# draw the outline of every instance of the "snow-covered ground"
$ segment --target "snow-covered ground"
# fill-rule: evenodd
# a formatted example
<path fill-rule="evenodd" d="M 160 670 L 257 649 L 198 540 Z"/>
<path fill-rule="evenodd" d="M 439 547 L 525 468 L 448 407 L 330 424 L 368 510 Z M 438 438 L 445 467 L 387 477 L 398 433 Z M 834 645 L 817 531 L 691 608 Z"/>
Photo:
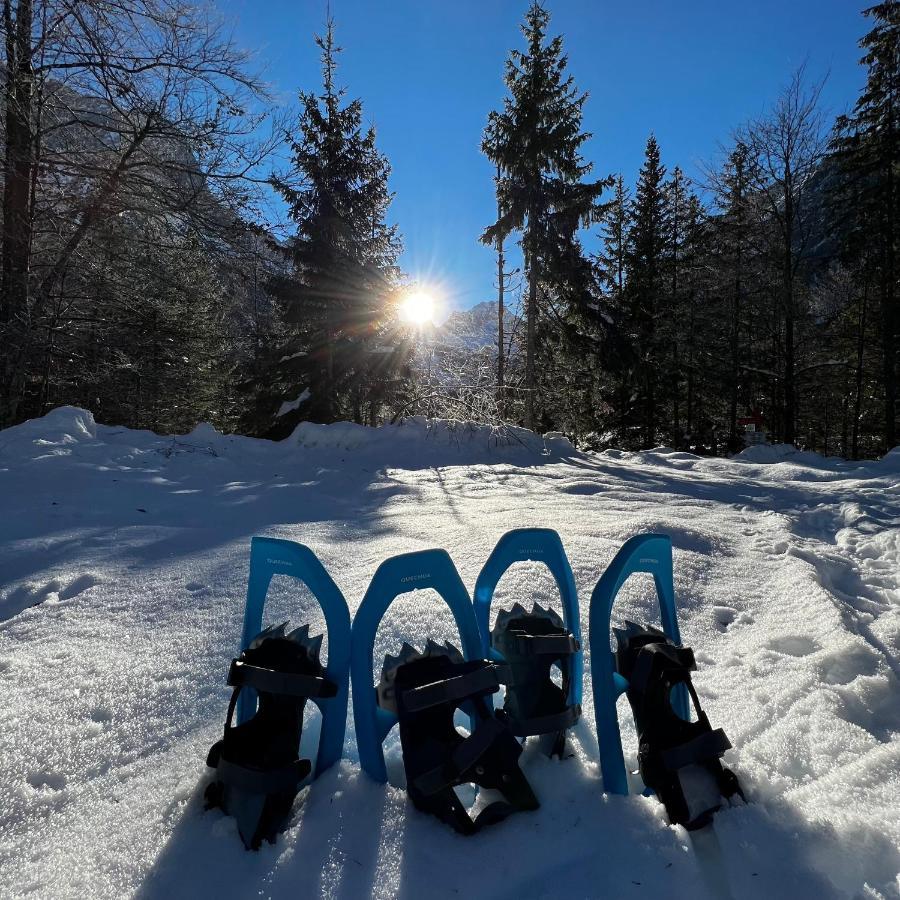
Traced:
<path fill-rule="evenodd" d="M 94 424 L 90 414 L 67 407 L 0 435 L 0 896 L 73 897 L 368 897 L 765 898 L 900 897 L 900 450 L 877 462 L 851 463 L 761 447 L 730 461 L 667 451 L 579 455 L 563 440 L 518 433 L 504 447 L 489 430 L 413 423 L 374 431 L 351 426 L 303 426 L 281 444 L 218 435 L 206 426 L 178 439 Z M 223 680 L 239 640 L 250 536 L 262 533 L 301 541 L 316 550 L 355 610 L 378 563 L 392 554 L 433 546 L 447 547 L 469 588 L 495 542 L 509 527 L 551 526 L 560 532 L 574 568 L 585 622 L 590 591 L 619 546 L 634 533 L 657 530 L 672 535 L 681 632 L 701 665 L 694 682 L 714 725 L 724 727 L 735 747 L 727 756 L 753 802 L 718 814 L 713 832 L 694 837 L 667 825 L 662 807 L 652 798 L 603 794 L 586 659 L 585 715 L 573 734 L 573 758 L 553 762 L 527 750 L 522 762 L 543 806 L 467 839 L 411 809 L 401 788 L 373 784 L 359 769 L 351 720 L 342 762 L 299 796 L 290 830 L 257 854 L 244 852 L 231 819 L 202 809 L 206 749 L 220 735 L 228 693 Z M 375 659 L 407 640 L 453 637 L 449 612 L 426 591 L 400 597 L 381 626 Z M 501 581 L 499 603 L 554 597 L 549 575 L 537 565 L 519 563 Z M 275 583 L 266 619 L 301 618 L 313 609 L 309 597 L 293 585 Z M 619 597 L 615 618 L 653 618 L 651 584 L 635 576 Z M 625 730 L 626 749 L 634 761 L 634 733 Z"/>

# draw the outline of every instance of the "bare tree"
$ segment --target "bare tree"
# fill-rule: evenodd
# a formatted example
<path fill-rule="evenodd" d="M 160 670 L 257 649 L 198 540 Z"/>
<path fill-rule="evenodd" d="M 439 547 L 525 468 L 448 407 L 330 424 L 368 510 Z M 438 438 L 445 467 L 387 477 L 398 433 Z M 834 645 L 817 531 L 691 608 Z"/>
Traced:
<path fill-rule="evenodd" d="M 2 313 L 0 317 L 0 376 L 5 389 L 0 400 L 0 422 L 14 421 L 27 390 L 29 371 L 44 334 L 48 311 L 75 271 L 88 276 L 91 241 L 116 218 L 139 215 L 149 223 L 166 223 L 168 233 L 216 244 L 233 238 L 236 215 L 251 202 L 257 168 L 273 145 L 273 139 L 259 141 L 264 95 L 260 81 L 248 73 L 248 60 L 206 8 L 175 0 L 4 0 L 4 26 L 6 33 L 5 134 Z"/>
<path fill-rule="evenodd" d="M 758 198 L 764 218 L 762 233 L 767 241 L 773 265 L 779 274 L 776 302 L 780 322 L 781 390 L 783 406 L 783 441 L 795 443 L 797 431 L 797 328 L 800 311 L 798 291 L 798 276 L 808 257 L 809 241 L 816 212 L 814 205 L 808 202 L 809 191 L 826 149 L 826 134 L 824 118 L 819 103 L 824 81 L 811 84 L 807 82 L 805 67 L 800 67 L 774 105 L 765 115 L 748 123 L 737 131 L 734 139 L 746 148 L 752 163 L 746 170 L 749 175 L 748 190 Z"/>

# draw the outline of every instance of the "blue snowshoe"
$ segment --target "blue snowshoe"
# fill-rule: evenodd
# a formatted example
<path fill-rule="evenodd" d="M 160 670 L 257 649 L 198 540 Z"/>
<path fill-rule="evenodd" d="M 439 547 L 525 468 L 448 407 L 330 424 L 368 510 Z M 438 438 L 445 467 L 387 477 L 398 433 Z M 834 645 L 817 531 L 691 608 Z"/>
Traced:
<path fill-rule="evenodd" d="M 319 659 L 322 636 L 309 637 L 309 624 L 287 633 L 287 623 L 269 627 L 259 634 L 231 665 L 227 681 L 234 689 L 228 709 L 223 738 L 211 747 L 206 764 L 215 769 L 215 781 L 207 788 L 206 799 L 208 808 L 218 807 L 236 818 L 241 837 L 248 849 L 258 849 L 264 839 L 272 843 L 277 833 L 285 827 L 296 795 L 313 768 L 311 760 L 298 758 L 306 699 L 336 697 L 338 684 L 327 679 Z M 258 710 L 248 721 L 233 726 L 232 721 L 239 695 L 248 687 L 258 693 Z"/>
<path fill-rule="evenodd" d="M 517 763 L 522 749 L 502 717 L 493 711 L 492 694 L 500 688 L 502 668 L 483 658 L 480 638 L 470 598 L 447 552 L 440 550 L 428 550 L 394 557 L 383 562 L 376 572 L 353 621 L 351 665 L 354 688 L 354 715 L 361 767 L 379 783 L 387 780 L 382 743 L 394 724 L 398 723 L 408 792 L 415 806 L 447 823 L 463 834 L 471 834 L 517 810 L 535 810 L 539 804 Z M 458 627 L 463 651 L 428 640 L 423 653 L 404 643 L 399 656 L 386 656 L 379 685 L 372 686 L 374 640 L 378 625 L 391 602 L 401 593 L 424 588 L 434 588 L 449 606 Z M 454 787 L 468 783 L 499 790 L 505 799 L 488 805 L 474 821 L 455 794 Z M 470 734 L 466 736 L 456 730 L 453 717 L 459 708 L 470 717 Z"/>
<path fill-rule="evenodd" d="M 615 700 L 623 693 L 628 695 L 639 740 L 639 768 L 646 788 L 658 794 L 671 821 L 693 830 L 704 826 L 726 798 L 745 797 L 734 774 L 721 765 L 720 758 L 731 745 L 721 729 L 714 731 L 700 705 L 689 675 L 696 667 L 692 650 L 682 646 L 676 612 L 671 538 L 661 534 L 635 535 L 622 546 L 595 586 L 590 603 L 590 639 L 594 703 L 601 764 L 605 791 L 627 796 L 628 783 Z M 614 629 L 618 651 L 609 652 L 610 621 L 615 600 L 623 584 L 634 572 L 653 575 L 663 630 L 626 623 L 625 629 Z M 694 703 L 698 721 L 691 722 L 690 701 Z"/>
<path fill-rule="evenodd" d="M 723 802 L 736 796 L 745 799 L 737 777 L 721 763 L 721 757 L 732 745 L 722 729 L 713 730 L 706 714 L 701 707 L 689 673 L 697 669 L 693 651 L 674 642 L 660 630 L 626 621 L 624 629 L 614 629 L 617 642 L 616 661 L 618 673 L 628 681 L 627 696 L 632 709 L 639 742 L 638 758 L 640 775 L 646 787 L 654 791 L 665 806 L 670 822 L 683 825 L 689 830 L 699 829 L 708 824 Z M 671 697 L 677 685 L 689 692 L 697 717 L 696 721 L 686 721 L 672 708 Z"/>
<path fill-rule="evenodd" d="M 529 528 L 510 531 L 503 535 L 485 564 L 476 583 L 474 607 L 486 655 L 508 667 L 509 675 L 503 712 L 514 735 L 521 738 L 539 736 L 544 750 L 551 756 L 563 757 L 567 730 L 576 724 L 581 714 L 583 664 L 580 637 L 578 600 L 573 574 L 558 534 L 550 529 Z M 490 609 L 496 587 L 501 577 L 513 563 L 527 560 L 543 562 L 551 571 L 560 592 L 564 617 L 535 603 L 529 613 L 520 603 L 499 611 L 493 629 L 489 630 Z M 554 667 L 560 672 L 560 685 L 552 679 Z"/>
<path fill-rule="evenodd" d="M 258 849 L 264 839 L 271 842 L 287 824 L 294 799 L 305 781 L 322 773 L 341 758 L 349 693 L 350 617 L 344 597 L 313 552 L 304 545 L 285 540 L 256 537 L 252 539 L 249 581 L 243 628 L 242 653 L 231 664 L 226 684 L 233 688 L 222 739 L 211 747 L 206 761 L 216 774 L 206 793 L 207 807 L 217 807 L 236 819 L 240 835 L 247 849 Z M 261 623 L 270 580 L 276 573 L 303 580 L 319 603 L 325 618 L 328 637 L 327 666 L 319 660 L 324 635 L 311 636 L 309 623 L 287 632 L 287 623 L 262 629 Z M 322 719 L 315 765 L 299 756 L 303 720 L 307 699 L 318 705 Z"/>

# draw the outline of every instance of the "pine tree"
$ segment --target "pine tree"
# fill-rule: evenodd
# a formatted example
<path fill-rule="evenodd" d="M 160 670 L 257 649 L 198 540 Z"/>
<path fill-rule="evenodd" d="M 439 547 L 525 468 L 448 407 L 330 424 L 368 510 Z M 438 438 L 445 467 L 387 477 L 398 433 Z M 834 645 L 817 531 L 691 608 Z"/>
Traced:
<path fill-rule="evenodd" d="M 867 80 L 851 115 L 838 118 L 832 150 L 844 173 L 845 202 L 841 205 L 850 212 L 850 222 L 844 226 L 847 241 L 855 247 L 857 260 L 869 259 L 863 267 L 877 269 L 881 350 L 881 377 L 884 402 L 883 447 L 888 450 L 897 443 L 897 343 L 900 318 L 897 313 L 898 206 L 900 197 L 897 180 L 900 159 L 900 1 L 888 0 L 863 10 L 864 15 L 874 20 L 874 26 L 859 42 L 865 53 L 860 62 L 868 67 Z"/>
<path fill-rule="evenodd" d="M 737 426 L 739 406 L 744 389 L 745 342 L 742 338 L 744 329 L 745 299 L 748 289 L 748 270 L 750 265 L 753 213 L 750 191 L 752 158 L 746 145 L 738 141 L 728 155 L 724 165 L 714 180 L 716 199 L 720 212 L 717 222 L 718 251 L 717 268 L 722 278 L 722 294 L 725 299 L 724 321 L 727 338 L 727 348 L 723 368 L 728 396 L 728 447 L 735 453 L 741 446 Z"/>
<path fill-rule="evenodd" d="M 576 237 L 578 229 L 596 220 L 602 210 L 597 200 L 608 181 L 584 182 L 593 165 L 584 162 L 579 149 L 590 135 L 582 130 L 582 111 L 587 95 L 578 91 L 571 75 L 567 75 L 561 37 L 546 39 L 549 14 L 537 1 L 528 10 L 522 30 L 528 45 L 526 51 L 512 50 L 506 65 L 505 82 L 509 92 L 501 112 L 491 112 L 482 145 L 483 152 L 500 170 L 497 189 L 501 217 L 483 233 L 482 242 L 496 246 L 498 238 L 519 230 L 527 280 L 526 308 L 524 425 L 531 429 L 536 423 L 535 398 L 540 388 L 536 365 L 539 322 L 548 319 L 548 298 L 555 298 L 567 309 L 585 302 L 584 292 L 591 268 Z"/>
<path fill-rule="evenodd" d="M 595 258 L 597 274 L 611 314 L 617 322 L 627 321 L 626 298 L 626 274 L 630 250 L 631 196 L 620 173 L 615 179 L 613 197 L 606 205 L 600 223 L 601 248 Z M 622 334 L 614 372 L 608 372 L 609 366 L 601 366 L 599 393 L 600 408 L 606 413 L 604 422 L 600 423 L 605 432 L 619 444 L 625 443 L 628 418 L 630 377 L 623 359 L 634 341 Z"/>
<path fill-rule="evenodd" d="M 706 284 L 706 272 L 710 251 L 709 231 L 706 213 L 700 200 L 695 193 L 689 192 L 684 219 L 681 259 L 683 274 L 681 278 L 682 306 L 681 327 L 683 350 L 681 361 L 685 383 L 685 438 L 689 446 L 695 447 L 699 445 L 696 428 L 700 406 L 698 402 L 707 368 L 700 364 L 701 344 L 705 335 L 699 333 L 710 334 L 702 300 Z"/>
<path fill-rule="evenodd" d="M 345 90 L 334 85 L 339 48 L 334 43 L 334 23 L 329 19 L 325 36 L 315 38 L 322 55 L 323 93 L 302 92 L 298 135 L 288 137 L 296 178 L 275 178 L 272 183 L 288 204 L 298 232 L 286 247 L 294 275 L 273 281 L 273 289 L 286 307 L 286 320 L 293 326 L 293 339 L 278 352 L 282 363 L 268 372 L 281 399 L 309 390 L 308 402 L 280 424 L 283 429 L 301 417 L 329 422 L 339 415 L 350 415 L 361 422 L 365 401 L 376 402 L 377 382 L 391 377 L 383 362 L 394 354 L 381 354 L 381 365 L 372 359 L 397 275 L 396 263 L 400 248 L 396 227 L 384 223 L 392 196 L 388 189 L 389 163 L 376 147 L 374 128 L 363 128 L 361 99 L 343 103 Z"/>
<path fill-rule="evenodd" d="M 661 163 L 659 145 L 652 134 L 648 139 L 632 205 L 627 274 L 627 298 L 628 312 L 635 338 L 638 371 L 635 375 L 641 444 L 646 447 L 653 446 L 658 438 L 659 392 L 662 357 L 658 328 L 668 287 L 665 283 L 665 263 L 668 214 L 664 184 L 666 169 Z"/>
<path fill-rule="evenodd" d="M 607 204 L 602 217 L 600 231 L 602 246 L 596 257 L 596 261 L 601 282 L 610 297 L 615 308 L 622 309 L 624 301 L 625 276 L 628 253 L 630 194 L 625 185 L 623 176 L 619 173 L 614 182 L 614 194 L 612 200 Z"/>
<path fill-rule="evenodd" d="M 664 187 L 667 232 L 665 238 L 665 255 L 668 272 L 669 287 L 662 324 L 668 352 L 665 367 L 666 376 L 665 380 L 671 408 L 671 445 L 677 448 L 682 446 L 684 438 L 681 416 L 681 384 L 683 376 L 680 354 L 683 329 L 683 296 L 685 288 L 685 249 L 688 208 L 690 193 L 688 183 L 680 166 L 675 166 L 671 177 Z"/>

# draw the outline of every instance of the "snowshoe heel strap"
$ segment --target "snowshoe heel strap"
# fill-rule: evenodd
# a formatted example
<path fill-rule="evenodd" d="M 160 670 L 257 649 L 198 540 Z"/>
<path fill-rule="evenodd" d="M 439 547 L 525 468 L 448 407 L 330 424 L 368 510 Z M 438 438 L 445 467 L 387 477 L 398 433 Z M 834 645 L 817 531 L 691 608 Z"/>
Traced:
<path fill-rule="evenodd" d="M 278 695 L 298 697 L 333 697 L 337 695 L 337 685 L 324 677 L 292 672 L 285 672 L 246 663 L 240 659 L 234 659 L 231 664 L 227 681 L 228 686 L 253 688 L 258 691 Z"/>

